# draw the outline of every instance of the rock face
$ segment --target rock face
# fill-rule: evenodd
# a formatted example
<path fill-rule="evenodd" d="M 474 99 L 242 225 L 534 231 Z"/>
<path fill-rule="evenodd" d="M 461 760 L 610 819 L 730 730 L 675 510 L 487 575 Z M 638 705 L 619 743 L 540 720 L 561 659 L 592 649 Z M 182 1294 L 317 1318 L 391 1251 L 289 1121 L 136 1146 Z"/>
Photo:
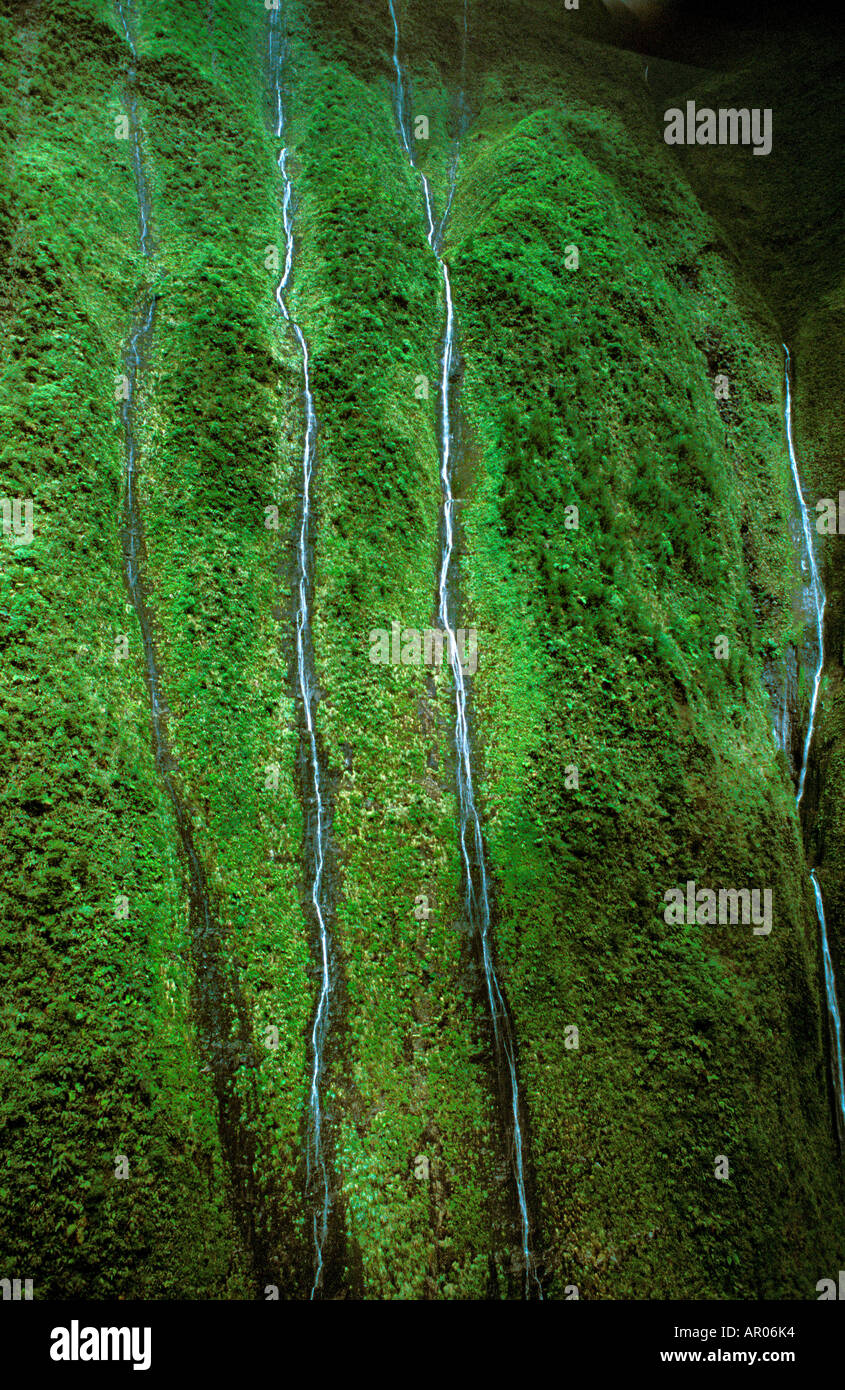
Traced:
<path fill-rule="evenodd" d="M 842 1252 L 841 1171 L 815 886 L 824 899 L 832 976 L 845 979 L 845 849 L 842 536 L 818 536 L 827 653 L 799 818 L 796 802 L 817 661 L 784 424 L 783 342 L 792 354 L 794 449 L 808 503 L 839 496 L 845 444 L 840 45 L 813 32 L 701 24 L 626 25 L 593 0 L 458 1 L 282 0 L 283 15 L 233 1 L 135 0 L 112 13 L 90 0 L 0 8 L 1 128 L 10 156 L 0 172 L 0 419 L 0 721 L 8 764 L 0 784 L 0 988 L 5 1006 L 0 1089 L 0 1250 L 8 1278 L 32 1279 L 36 1297 L 153 1298 L 439 1298 L 602 1298 L 811 1298 Z M 771 110 L 771 148 L 664 141 L 666 111 Z M 144 623 L 125 580 L 121 501 L 129 381 Z M 232 1007 L 213 1021 L 196 933 L 197 883 L 207 898 L 214 972 Z M 126 376 L 126 332 L 154 302 L 155 322 L 139 375 Z M 465 635 L 459 666 L 425 656 L 448 628 Z M 759 912 L 739 927 L 709 907 L 755 894 Z M 703 911 L 666 916 L 667 894 L 692 883 Z M 317 848 L 325 871 L 325 940 L 312 894 Z M 444 487 L 444 397 L 449 431 L 449 488 Z"/>

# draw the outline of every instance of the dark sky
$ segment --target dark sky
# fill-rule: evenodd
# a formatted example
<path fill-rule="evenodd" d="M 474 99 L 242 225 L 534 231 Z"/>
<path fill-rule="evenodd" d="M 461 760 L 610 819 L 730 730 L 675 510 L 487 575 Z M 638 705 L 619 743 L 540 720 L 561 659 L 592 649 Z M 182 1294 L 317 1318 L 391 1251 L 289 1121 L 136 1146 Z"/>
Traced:
<path fill-rule="evenodd" d="M 713 56 L 730 48 L 730 36 L 740 31 L 747 35 L 755 31 L 760 34 L 822 31 L 845 34 L 845 4 L 840 0 L 761 0 L 665 0 L 657 17 L 645 21 L 632 18 L 624 27 L 627 44 L 641 50 L 685 61 L 710 49 Z"/>
<path fill-rule="evenodd" d="M 788 28 L 810 22 L 838 23 L 844 26 L 841 0 L 831 0 L 827 3 L 821 3 L 817 0 L 727 0 L 669 0 L 665 7 L 666 23 L 671 26 L 705 28 L 719 26 L 735 27 L 740 26 Z"/>

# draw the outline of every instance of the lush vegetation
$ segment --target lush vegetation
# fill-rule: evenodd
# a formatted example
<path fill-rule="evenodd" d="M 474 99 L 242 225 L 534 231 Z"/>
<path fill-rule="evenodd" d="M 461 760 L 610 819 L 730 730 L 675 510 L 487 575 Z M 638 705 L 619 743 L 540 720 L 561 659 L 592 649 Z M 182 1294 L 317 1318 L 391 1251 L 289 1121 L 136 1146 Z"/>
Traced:
<path fill-rule="evenodd" d="M 466 358 L 474 505 L 467 508 L 469 599 L 491 651 L 477 682 L 491 850 L 501 883 L 499 940 L 517 1020 L 554 1288 L 575 1281 L 586 1296 L 808 1296 L 819 1260 L 818 1210 L 836 1211 L 839 1169 L 828 1100 L 817 931 L 786 769 L 773 744 L 761 663 L 798 636 L 789 522 L 792 508 L 783 436 L 780 338 L 771 310 L 741 277 L 730 250 L 653 134 L 656 118 L 638 57 L 597 48 L 573 32 L 547 57 L 553 36 L 534 33 L 477 88 L 478 115 L 464 160 L 451 255 Z M 777 907 L 773 935 L 755 940 L 735 928 L 666 928 L 662 891 L 690 877 L 700 885 L 769 884 Z M 728 1184 L 714 1178 L 714 1157 L 733 1154 Z M 730 402 L 716 400 L 715 374 L 729 377 Z M 579 1051 L 563 1046 L 567 1023 L 580 1028 Z M 563 269 L 569 246 L 580 248 L 579 269 Z M 567 530 L 565 508 L 579 508 L 579 530 Z M 717 660 L 719 635 L 729 638 L 727 659 Z M 828 1262 L 840 1245 L 829 1231 Z M 577 764 L 579 788 L 564 774 Z"/>
<path fill-rule="evenodd" d="M 815 1296 L 815 1281 L 842 1266 L 841 1166 L 831 1119 L 817 929 L 788 765 L 773 743 L 766 681 L 801 635 L 782 410 L 782 337 L 795 351 L 797 438 L 811 496 L 837 496 L 845 422 L 837 390 L 845 340 L 841 274 L 828 212 L 843 176 L 819 132 L 829 117 L 816 47 L 794 66 L 775 42 L 743 57 L 743 76 L 654 61 L 613 46 L 603 6 L 499 1 L 468 7 L 467 128 L 447 241 L 461 345 L 461 621 L 480 633 L 471 707 L 476 769 L 494 887 L 497 966 L 512 1009 L 530 1144 L 530 1189 L 546 1295 L 591 1298 Z M 293 575 L 303 427 L 300 356 L 275 307 L 272 247 L 281 247 L 281 189 L 269 119 L 266 10 L 239 0 L 138 2 L 138 92 L 156 255 L 143 261 L 128 143 L 115 139 L 130 55 L 107 0 L 35 9 L 0 3 L 0 60 L 12 75 L 1 109 L 0 239 L 9 275 L 0 296 L 0 497 L 34 498 L 33 543 L 0 537 L 0 714 L 7 765 L 0 792 L 0 1220 L 3 1275 L 34 1278 L 36 1296 L 245 1298 L 307 1295 L 311 1269 L 302 1153 L 316 972 L 308 915 L 293 667 Z M 319 427 L 314 612 L 320 746 L 331 790 L 333 934 L 339 967 L 326 1086 L 333 1193 L 345 1233 L 328 1275 L 331 1295 L 421 1299 L 519 1295 L 507 1158 L 482 985 L 462 921 L 449 678 L 441 671 L 368 661 L 372 629 L 432 626 L 440 539 L 436 387 L 444 308 L 440 278 L 426 241 L 420 186 L 399 144 L 390 98 L 392 30 L 386 0 L 297 0 L 285 14 L 290 50 L 286 85 L 297 238 L 291 305 L 308 338 Z M 114 394 L 138 287 L 152 283 L 159 298 L 140 416 L 145 565 L 178 772 L 255 1044 L 237 1076 L 256 1152 L 261 1260 L 239 1225 L 193 1011 L 187 884 L 170 803 L 155 772 L 140 637 L 121 571 L 123 446 Z M 840 977 L 845 976 L 841 540 L 822 545 L 830 602 L 828 668 L 805 826 L 824 889 Z M 462 6 L 409 0 L 398 7 L 415 111 L 430 120 L 416 153 L 443 207 L 461 68 Z M 662 142 L 662 109 L 689 96 L 718 105 L 743 82 L 744 101 L 805 113 L 769 160 L 669 151 Z M 702 886 L 772 888 L 774 930 L 666 925 L 663 892 L 690 879 Z"/>
<path fill-rule="evenodd" d="M 2 542 L 0 615 L 3 653 L 2 967 L 3 971 L 2 1098 L 3 1168 L 1 1187 L 4 1271 L 33 1279 L 36 1296 L 222 1297 L 241 1289 L 243 1260 L 223 1198 L 221 1160 L 209 1087 L 197 1064 L 188 1012 L 179 869 L 167 802 L 157 783 L 150 753 L 146 693 L 137 664 L 115 662 L 115 636 L 129 626 L 121 574 L 120 479 L 124 460 L 113 399 L 136 277 L 137 211 L 125 149 L 113 136 L 125 55 L 108 15 L 73 2 L 28 21 L 7 9 L 2 20 L 3 65 L 16 77 L 4 112 L 3 239 L 9 273 L 3 310 L 3 494 L 34 498 L 33 544 Z M 117 896 L 128 898 L 128 917 L 117 917 Z"/>

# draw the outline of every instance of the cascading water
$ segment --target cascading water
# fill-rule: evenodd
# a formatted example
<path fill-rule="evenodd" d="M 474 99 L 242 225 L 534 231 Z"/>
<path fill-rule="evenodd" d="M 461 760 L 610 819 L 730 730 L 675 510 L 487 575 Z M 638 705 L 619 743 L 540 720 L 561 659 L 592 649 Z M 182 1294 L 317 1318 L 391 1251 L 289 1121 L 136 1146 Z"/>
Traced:
<path fill-rule="evenodd" d="M 294 334 L 301 360 L 306 423 L 302 462 L 302 504 L 297 545 L 296 678 L 301 711 L 303 748 L 303 782 L 306 804 L 306 837 L 311 903 L 316 928 L 320 968 L 320 991 L 311 1036 L 312 1049 L 306 1182 L 317 1203 L 313 1218 L 314 1256 L 314 1278 L 310 1298 L 315 1298 L 322 1288 L 330 1206 L 330 1187 L 324 1144 L 321 1086 L 332 989 L 330 940 L 327 926 L 328 904 L 325 878 L 328 843 L 328 808 L 316 737 L 316 714 L 319 697 L 316 686 L 309 605 L 312 586 L 311 562 L 312 488 L 317 423 L 311 386 L 309 352 L 304 334 L 287 306 L 286 297 L 292 271 L 294 249 L 293 218 L 293 187 L 288 165 L 289 150 L 282 144 L 277 160 L 282 182 L 282 208 L 286 263 L 274 295 L 283 318 Z M 275 137 L 282 142 L 285 128 L 282 79 L 286 50 L 280 9 L 270 11 L 269 62 L 275 100 Z"/>
<path fill-rule="evenodd" d="M 235 1072 L 253 1053 L 246 1008 L 236 983 L 228 978 L 221 952 L 221 930 L 211 910 L 206 875 L 195 846 L 190 812 L 176 780 L 178 765 L 169 747 L 166 724 L 167 714 L 142 566 L 144 535 L 138 492 L 138 448 L 136 420 L 142 371 L 151 343 L 157 296 L 147 281 L 141 286 L 125 352 L 124 389 L 120 409 L 126 456 L 123 545 L 124 576 L 141 633 L 146 681 L 149 693 L 155 765 L 173 809 L 180 844 L 188 869 L 191 956 L 193 966 L 195 1007 L 205 1067 L 212 1077 L 217 1103 L 221 1144 L 230 1173 L 233 1198 L 242 1235 L 250 1251 L 257 1280 L 261 1284 L 269 1262 L 265 1233 L 259 1230 L 260 1201 L 255 1182 L 255 1152 L 252 1139 L 242 1122 L 242 1105 L 235 1082 Z M 132 33 L 128 6 L 118 0 L 118 11 L 132 58 L 128 70 L 129 133 L 139 212 L 141 254 L 148 266 L 152 266 L 151 204 L 144 166 L 136 87 L 137 51 Z"/>
<path fill-rule="evenodd" d="M 831 1031 L 831 1050 L 834 1087 L 837 1100 L 837 1127 L 841 1142 L 845 1143 L 845 1075 L 843 1071 L 843 1053 L 841 1020 L 838 1002 L 836 982 L 828 942 L 823 901 L 815 870 L 811 874 L 821 935 L 825 987 Z"/>
<path fill-rule="evenodd" d="M 118 0 L 117 8 L 131 56 L 131 61 L 127 72 L 129 116 L 129 129 L 132 165 L 136 188 L 140 227 L 140 246 L 143 257 L 148 260 L 152 257 L 152 248 L 150 240 L 150 200 L 142 155 L 140 122 L 138 118 L 137 99 L 137 51 L 129 23 L 128 8 L 122 0 Z"/>
<path fill-rule="evenodd" d="M 797 497 L 802 530 L 803 545 L 809 576 L 808 592 L 814 616 L 816 643 L 816 661 L 808 722 L 799 774 L 796 801 L 799 808 L 803 797 L 824 662 L 824 618 L 826 601 L 812 539 L 811 519 L 803 493 L 793 441 L 789 351 L 784 343 L 785 365 L 785 420 L 789 459 Z M 829 947 L 822 894 L 815 870 L 811 870 L 811 877 L 819 922 L 822 950 L 825 991 L 830 1028 L 833 1081 L 837 1104 L 837 1128 L 841 1141 L 845 1142 L 845 1078 L 843 1068 L 842 1030 L 836 983 Z"/>
<path fill-rule="evenodd" d="M 456 358 L 456 328 L 449 267 L 440 252 L 442 237 L 455 190 L 460 137 L 465 119 L 463 88 L 467 32 L 467 10 L 464 2 L 464 34 L 459 129 L 449 173 L 449 191 L 444 216 L 436 226 L 434 203 L 429 180 L 416 164 L 407 110 L 407 83 L 399 55 L 399 29 L 393 0 L 388 0 L 394 35 L 395 109 L 402 147 L 411 166 L 421 181 L 427 226 L 426 235 L 444 284 L 446 316 L 439 380 L 440 426 L 439 438 L 440 472 L 443 500 L 443 543 L 438 579 L 438 623 L 445 634 L 455 691 L 455 739 L 461 851 L 467 917 L 479 947 L 492 1026 L 495 1056 L 505 1075 L 512 1143 L 511 1159 L 520 1221 L 525 1293 L 528 1297 L 533 1287 L 542 1295 L 530 1246 L 530 1230 L 524 1168 L 524 1146 L 514 1039 L 506 1004 L 498 981 L 492 956 L 490 895 L 480 819 L 475 802 L 468 723 L 467 688 L 453 624 L 451 583 L 455 545 L 455 503 L 452 490 L 452 394 L 449 386 Z"/>
<path fill-rule="evenodd" d="M 826 598 L 821 581 L 812 540 L 811 520 L 803 494 L 793 441 L 790 375 L 790 354 L 784 343 L 785 363 L 785 421 L 790 464 L 798 501 L 802 530 L 803 546 L 810 576 L 809 595 L 814 618 L 816 642 L 816 661 L 811 702 L 798 782 L 797 800 L 800 805 L 803 794 L 824 662 L 823 631 Z"/>

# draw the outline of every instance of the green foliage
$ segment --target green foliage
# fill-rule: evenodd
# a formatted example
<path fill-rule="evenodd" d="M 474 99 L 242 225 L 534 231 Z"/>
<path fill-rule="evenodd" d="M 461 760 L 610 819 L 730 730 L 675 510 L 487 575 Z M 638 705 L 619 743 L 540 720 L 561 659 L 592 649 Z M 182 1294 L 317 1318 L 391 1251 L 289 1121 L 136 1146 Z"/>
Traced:
<path fill-rule="evenodd" d="M 633 58 L 561 38 L 549 59 L 526 33 L 473 93 L 478 115 L 462 165 L 449 255 L 467 370 L 463 395 L 473 434 L 473 505 L 467 508 L 466 595 L 486 639 L 474 691 L 490 849 L 498 888 L 500 961 L 516 1022 L 552 1295 L 577 1282 L 583 1297 L 813 1296 L 819 1241 L 837 1240 L 813 1213 L 836 1211 L 837 1162 L 828 1108 L 816 931 L 790 786 L 774 754 L 758 656 L 764 643 L 780 650 L 792 624 L 788 470 L 779 407 L 780 343 L 760 302 L 748 293 L 678 170 L 655 144 Z M 663 891 L 691 877 L 701 884 L 768 884 L 780 907 L 766 947 L 732 929 L 670 928 L 662 920 Z M 729 363 L 734 396 L 727 430 L 713 393 L 713 373 Z M 714 1155 L 735 1154 L 731 1185 L 713 1179 Z M 565 1028 L 580 1027 L 580 1049 L 565 1049 Z M 580 248 L 579 270 L 565 269 L 566 246 Z M 713 655 L 719 634 L 729 636 L 729 659 Z M 579 506 L 579 529 L 566 530 L 566 508 Z M 489 41 L 496 19 L 475 17 Z M 579 787 L 565 783 L 571 766 L 579 767 Z"/>
<path fill-rule="evenodd" d="M 119 486 L 123 458 L 114 412 L 114 380 L 137 272 L 133 260 L 137 224 L 132 179 L 112 127 L 124 57 L 116 33 L 83 3 L 72 3 L 25 22 L 2 18 L 3 63 L 14 75 L 3 116 L 14 137 L 0 192 L 9 251 L 0 406 L 3 423 L 3 493 L 34 498 L 35 535 L 29 547 L 0 540 L 0 639 L 4 668 L 0 710 L 4 756 L 0 850 L 0 959 L 4 999 L 0 1072 L 1 1194 L 4 1270 L 34 1280 L 35 1297 L 226 1297 L 243 1288 L 243 1261 L 223 1196 L 222 1164 L 208 1083 L 201 1075 L 190 1026 L 179 870 L 170 815 L 151 764 L 145 690 L 138 669 L 114 663 L 114 635 L 128 624 L 121 570 Z M 129 1177 L 115 1178 L 118 1154 L 129 1160 Z M 128 898 L 128 918 L 116 916 L 117 895 Z"/>
<path fill-rule="evenodd" d="M 836 496 L 843 314 L 822 203 L 840 175 L 816 147 L 777 160 L 725 165 L 720 192 L 741 259 L 728 249 L 696 175 L 665 150 L 638 58 L 606 44 L 603 6 L 561 16 L 558 3 L 469 5 L 468 126 L 447 242 L 464 361 L 461 457 L 461 620 L 480 630 L 472 713 L 476 773 L 494 881 L 496 959 L 515 1019 L 546 1295 L 577 1282 L 583 1297 L 808 1297 L 841 1248 L 840 1190 L 827 1096 L 816 930 L 790 783 L 772 745 L 761 671 L 796 636 L 789 480 L 780 411 L 780 337 L 766 305 L 780 304 L 806 336 L 797 399 L 813 480 Z M 274 1265 L 284 1295 L 302 1296 L 310 1254 L 300 1166 L 315 988 L 304 899 L 290 616 L 303 426 L 300 357 L 275 308 L 267 249 L 282 242 L 277 146 L 268 133 L 265 10 L 228 1 L 140 5 L 138 89 L 157 255 L 141 261 L 132 165 L 113 131 L 126 83 L 127 50 L 113 10 L 101 0 L 70 0 L 58 8 L 1 7 L 0 58 L 12 75 L 0 112 L 7 161 L 0 173 L 2 494 L 35 499 L 33 544 L 0 538 L 0 730 L 6 761 L 0 794 L 0 1221 L 7 1274 L 34 1278 L 37 1297 L 254 1297 L 254 1272 L 231 1209 L 213 1096 L 194 1035 L 185 884 L 171 811 L 154 770 L 140 642 L 121 576 L 122 446 L 113 393 L 137 288 L 151 279 L 159 300 L 143 395 L 140 490 L 147 578 L 174 744 L 202 857 L 259 1050 L 269 1024 L 281 1043 L 239 1079 Z M 504 1269 L 513 1239 L 485 999 L 462 923 L 448 676 L 368 661 L 371 629 L 432 625 L 439 540 L 436 386 L 444 300 L 425 234 L 420 187 L 401 150 L 390 102 L 392 32 L 386 0 L 312 0 L 289 8 L 288 143 L 296 187 L 293 309 L 308 338 L 318 419 L 314 623 L 321 746 L 330 778 L 339 991 L 326 1084 L 334 1172 L 347 1239 L 344 1286 L 368 1298 L 471 1298 L 517 1294 Z M 439 1 L 399 5 L 414 108 L 431 116 L 431 141 L 417 152 L 442 207 L 460 69 L 461 7 Z M 684 881 L 774 888 L 773 936 L 667 925 L 662 893 Z M 778 291 L 798 234 L 761 238 L 789 170 L 802 166 L 817 254 Z M 824 843 L 841 843 L 840 697 L 826 690 Z M 840 952 L 845 895 L 830 863 L 821 871 Z M 726 369 L 733 385 L 729 410 L 714 400 L 713 374 Z M 716 1154 L 730 1156 L 731 1183 L 712 1177 Z M 116 633 L 130 636 L 130 662 L 114 661 Z M 654 82 L 669 89 L 677 74 L 655 62 Z M 267 764 L 280 766 L 279 791 L 264 788 Z M 831 582 L 839 570 L 835 540 L 824 557 Z M 413 915 L 420 893 L 433 905 L 428 922 Z"/>

